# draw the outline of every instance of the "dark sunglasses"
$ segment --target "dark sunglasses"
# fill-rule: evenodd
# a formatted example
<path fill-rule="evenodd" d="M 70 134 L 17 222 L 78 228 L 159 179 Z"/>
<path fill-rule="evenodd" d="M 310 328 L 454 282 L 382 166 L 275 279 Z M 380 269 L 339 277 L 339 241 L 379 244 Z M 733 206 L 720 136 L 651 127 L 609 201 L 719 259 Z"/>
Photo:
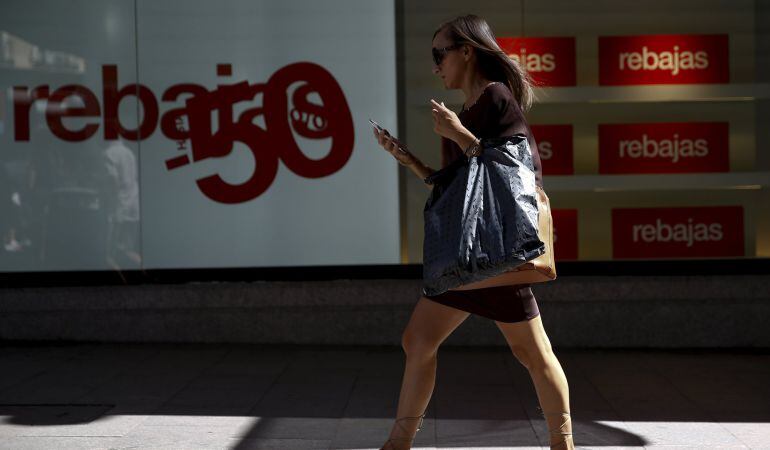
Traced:
<path fill-rule="evenodd" d="M 440 65 L 447 53 L 452 50 L 461 47 L 462 44 L 457 44 L 457 43 L 440 49 L 432 48 L 432 53 L 433 61 L 436 66 Z"/>

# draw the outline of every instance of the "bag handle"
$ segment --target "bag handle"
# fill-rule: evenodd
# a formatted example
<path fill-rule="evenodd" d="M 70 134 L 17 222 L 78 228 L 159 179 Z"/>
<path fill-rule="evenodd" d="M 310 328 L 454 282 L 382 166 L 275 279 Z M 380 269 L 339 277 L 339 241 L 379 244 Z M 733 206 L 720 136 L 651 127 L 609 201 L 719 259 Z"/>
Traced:
<path fill-rule="evenodd" d="M 427 184 L 433 185 L 447 179 L 452 179 L 456 171 L 462 167 L 468 165 L 470 158 L 464 155 L 456 159 L 446 167 L 434 172 L 422 180 Z M 522 140 L 526 140 L 527 136 L 522 133 L 517 133 L 513 135 L 484 138 L 480 139 L 480 145 L 482 149 L 492 147 L 496 147 L 501 145 L 508 141 L 513 141 L 516 143 Z"/>

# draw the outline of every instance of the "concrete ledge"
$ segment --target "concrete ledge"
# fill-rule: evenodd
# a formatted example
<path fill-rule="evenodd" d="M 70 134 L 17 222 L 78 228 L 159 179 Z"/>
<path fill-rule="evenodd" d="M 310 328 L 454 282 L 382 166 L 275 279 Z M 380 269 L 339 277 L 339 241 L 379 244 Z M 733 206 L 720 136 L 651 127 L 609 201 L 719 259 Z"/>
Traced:
<path fill-rule="evenodd" d="M 234 342 L 265 343 L 399 345 L 402 332 L 420 295 L 420 280 L 338 280 L 311 282 L 195 283 L 172 285 L 153 285 L 0 289 L 0 340 L 63 340 L 113 342 Z M 543 322 L 553 346 L 561 348 L 595 348 L 770 347 L 770 329 L 765 325 L 770 313 L 770 275 L 747 275 L 742 276 L 600 277 L 561 277 L 553 282 L 533 286 L 541 310 Z M 492 321 L 472 315 L 445 342 L 451 345 L 505 345 L 504 339 Z"/>

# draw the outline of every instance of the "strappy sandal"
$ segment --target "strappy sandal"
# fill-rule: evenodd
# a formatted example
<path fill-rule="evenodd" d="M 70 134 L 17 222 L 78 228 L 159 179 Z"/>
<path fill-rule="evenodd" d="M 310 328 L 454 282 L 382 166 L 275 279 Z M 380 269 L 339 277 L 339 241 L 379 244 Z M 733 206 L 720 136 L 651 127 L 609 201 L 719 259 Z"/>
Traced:
<path fill-rule="evenodd" d="M 422 427 L 425 413 L 421 414 L 423 415 L 411 417 L 407 416 L 400 418 L 396 419 L 395 423 L 403 430 L 405 434 L 409 432 L 403 425 L 399 422 L 406 419 L 421 419 L 415 432 L 415 437 L 417 432 L 419 432 Z M 394 446 L 391 441 L 406 441 L 411 443 L 415 439 L 414 435 L 412 438 L 407 438 L 403 437 L 399 438 L 390 438 L 386 441 L 381 450 L 387 450 L 387 446 L 393 448 Z"/>
<path fill-rule="evenodd" d="M 554 412 L 544 413 L 541 408 L 537 407 L 538 410 L 541 416 L 545 417 L 545 415 L 554 415 L 567 416 L 566 420 L 560 425 L 556 429 L 548 430 L 550 434 L 558 434 L 563 436 L 563 439 L 559 442 L 550 445 L 551 449 L 558 445 L 565 444 L 566 448 L 570 448 L 567 444 L 567 440 L 572 438 L 572 432 L 562 431 L 562 427 L 563 427 L 571 420 L 569 412 Z M 574 439 L 573 444 L 574 446 Z"/>

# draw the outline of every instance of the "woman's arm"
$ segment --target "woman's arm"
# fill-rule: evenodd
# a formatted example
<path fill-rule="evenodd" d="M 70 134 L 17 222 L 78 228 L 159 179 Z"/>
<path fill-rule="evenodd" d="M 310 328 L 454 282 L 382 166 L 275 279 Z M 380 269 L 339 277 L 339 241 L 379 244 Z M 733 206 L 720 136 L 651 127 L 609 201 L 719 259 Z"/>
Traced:
<path fill-rule="evenodd" d="M 377 138 L 379 144 L 395 158 L 399 164 L 407 167 L 422 180 L 426 177 L 435 171 L 424 164 L 404 146 L 404 151 L 399 149 L 401 143 L 396 143 L 394 138 L 385 130 L 380 131 L 373 129 L 374 136 Z M 432 185 L 427 185 L 428 189 L 432 189 Z"/>
<path fill-rule="evenodd" d="M 406 166 L 417 176 L 422 180 L 435 172 L 435 170 L 424 164 L 414 155 L 410 153 L 410 158 L 408 162 L 401 164 Z M 473 144 L 479 144 L 480 140 L 471 132 L 464 127 L 457 135 L 453 136 L 452 140 L 459 145 L 461 149 L 466 150 Z M 426 182 L 425 186 L 430 190 L 434 187 Z"/>
<path fill-rule="evenodd" d="M 413 161 L 408 164 L 404 164 L 421 180 L 424 180 L 428 176 L 435 172 L 433 169 L 427 166 L 423 163 L 415 156 L 413 156 Z M 432 190 L 432 185 L 426 184 L 424 185 L 430 190 Z"/>
<path fill-rule="evenodd" d="M 471 132 L 468 129 L 464 128 L 458 132 L 452 139 L 460 148 L 464 153 L 467 151 L 472 144 L 480 144 L 480 140 Z"/>

